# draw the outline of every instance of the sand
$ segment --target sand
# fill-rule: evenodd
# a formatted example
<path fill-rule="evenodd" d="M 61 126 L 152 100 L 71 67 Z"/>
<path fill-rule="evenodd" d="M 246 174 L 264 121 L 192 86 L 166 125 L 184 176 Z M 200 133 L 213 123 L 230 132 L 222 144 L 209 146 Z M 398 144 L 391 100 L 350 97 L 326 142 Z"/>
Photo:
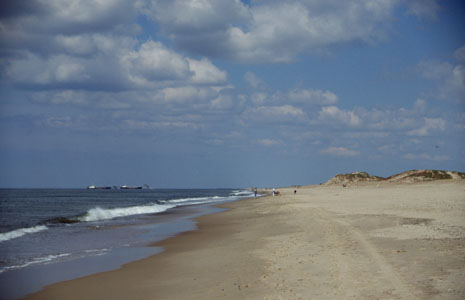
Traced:
<path fill-rule="evenodd" d="M 443 180 L 434 182 L 410 184 L 366 184 L 344 188 L 339 186 L 317 186 L 299 187 L 295 196 L 294 188 L 280 189 L 281 195 L 240 201 L 228 205 L 229 211 L 198 218 L 199 229 L 171 238 L 160 243 L 166 249 L 163 253 L 125 265 L 121 269 L 56 284 L 26 298 L 29 299 L 265 299 L 465 299 L 465 180 Z"/>

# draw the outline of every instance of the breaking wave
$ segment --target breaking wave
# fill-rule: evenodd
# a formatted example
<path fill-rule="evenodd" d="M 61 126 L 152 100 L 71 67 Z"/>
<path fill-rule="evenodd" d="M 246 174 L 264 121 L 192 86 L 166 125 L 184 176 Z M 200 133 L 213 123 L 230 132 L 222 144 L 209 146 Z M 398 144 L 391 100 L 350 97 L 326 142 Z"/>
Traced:
<path fill-rule="evenodd" d="M 126 207 L 107 208 L 95 207 L 87 211 L 85 214 L 76 216 L 66 217 L 58 217 L 46 220 L 41 222 L 36 226 L 28 228 L 22 228 L 0 234 L 0 242 L 3 242 L 29 234 L 40 232 L 48 229 L 47 225 L 52 227 L 61 224 L 69 225 L 74 223 L 85 222 L 91 222 L 111 219 L 136 215 L 160 213 L 172 208 L 179 206 L 202 204 L 234 200 L 250 196 L 253 194 L 249 191 L 241 190 L 237 190 L 232 192 L 230 196 L 213 196 L 207 197 L 185 198 L 166 200 L 159 200 L 158 203 L 154 203 L 146 205 Z"/>
<path fill-rule="evenodd" d="M 22 228 L 18 229 L 8 232 L 4 233 L 0 233 L 0 242 L 8 241 L 9 240 L 20 237 L 24 235 L 39 232 L 48 229 L 48 227 L 44 225 L 40 225 L 38 226 L 27 228 Z"/>
<path fill-rule="evenodd" d="M 185 198 L 169 200 L 164 200 L 160 202 L 165 203 L 175 203 L 178 205 L 184 204 L 185 205 L 199 204 L 204 203 L 208 203 L 220 201 L 230 199 L 230 197 L 226 197 L 214 196 L 212 197 L 205 197 L 189 198 Z"/>
<path fill-rule="evenodd" d="M 98 207 L 89 210 L 85 215 L 80 218 L 81 221 L 89 222 L 103 220 L 111 219 L 120 217 L 124 217 L 134 215 L 159 213 L 167 210 L 171 208 L 175 207 L 175 205 L 166 205 L 154 204 L 152 205 L 138 206 L 119 208 L 106 209 Z"/>

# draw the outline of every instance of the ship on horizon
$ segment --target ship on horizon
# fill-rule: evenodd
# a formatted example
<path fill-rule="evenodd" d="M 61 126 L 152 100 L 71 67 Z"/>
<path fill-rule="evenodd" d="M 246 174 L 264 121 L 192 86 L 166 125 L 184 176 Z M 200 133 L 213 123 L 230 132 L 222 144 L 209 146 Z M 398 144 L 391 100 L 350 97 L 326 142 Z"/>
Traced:
<path fill-rule="evenodd" d="M 139 190 L 144 188 L 148 189 L 152 189 L 146 184 L 142 185 L 144 186 L 130 186 L 124 185 L 117 187 L 119 186 L 99 186 L 91 185 L 87 187 L 87 189 L 94 190 L 107 190 L 114 189 L 119 190 L 117 189 L 126 190 Z"/>
<path fill-rule="evenodd" d="M 99 190 L 103 189 L 107 190 L 105 189 L 110 189 L 113 187 L 107 186 L 99 186 L 91 185 L 86 188 L 88 189 L 99 189 Z"/>
<path fill-rule="evenodd" d="M 127 189 L 131 189 L 131 190 L 135 189 L 139 190 L 137 189 L 142 189 L 142 186 L 131 186 L 123 185 L 119 188 L 123 190 Z"/>

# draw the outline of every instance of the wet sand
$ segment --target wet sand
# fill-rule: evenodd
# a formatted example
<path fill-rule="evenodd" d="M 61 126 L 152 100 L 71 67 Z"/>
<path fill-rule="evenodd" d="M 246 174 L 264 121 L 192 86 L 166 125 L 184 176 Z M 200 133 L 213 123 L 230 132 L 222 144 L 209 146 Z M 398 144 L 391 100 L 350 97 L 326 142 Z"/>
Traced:
<path fill-rule="evenodd" d="M 198 218 L 198 230 L 184 233 L 157 244 L 165 248 L 163 253 L 125 265 L 121 269 L 97 274 L 52 285 L 26 299 L 465 299 L 465 181 L 443 180 L 441 181 L 413 184 L 366 184 L 344 188 L 339 186 L 317 186 L 299 187 L 295 196 L 294 188 L 280 189 L 282 195 L 245 200 L 228 204 L 231 210 Z"/>

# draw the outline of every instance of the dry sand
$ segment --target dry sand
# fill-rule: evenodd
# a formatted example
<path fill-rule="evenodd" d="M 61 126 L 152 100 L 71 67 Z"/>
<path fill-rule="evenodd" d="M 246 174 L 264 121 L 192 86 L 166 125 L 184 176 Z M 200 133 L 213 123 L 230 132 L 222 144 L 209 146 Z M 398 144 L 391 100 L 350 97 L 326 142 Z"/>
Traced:
<path fill-rule="evenodd" d="M 465 299 L 465 181 L 444 180 L 435 182 L 412 184 L 369 184 L 347 187 L 312 186 L 297 188 L 297 195 L 292 194 L 294 189 L 281 189 L 281 196 L 245 200 L 227 205 L 232 210 L 199 218 L 199 230 L 185 233 L 160 243 L 167 251 L 153 257 L 128 264 L 119 269 L 53 285 L 27 299 L 275 299 Z"/>

